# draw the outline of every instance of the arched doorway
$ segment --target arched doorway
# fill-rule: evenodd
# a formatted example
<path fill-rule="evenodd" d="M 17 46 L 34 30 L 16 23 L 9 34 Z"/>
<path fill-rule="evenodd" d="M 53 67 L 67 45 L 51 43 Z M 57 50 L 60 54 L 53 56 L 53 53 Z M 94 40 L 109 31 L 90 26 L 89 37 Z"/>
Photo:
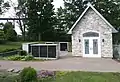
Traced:
<path fill-rule="evenodd" d="M 100 50 L 101 52 L 100 45 L 100 39 L 99 35 L 100 37 L 99 33 L 95 32 L 87 32 L 83 34 L 83 57 L 101 57 L 101 53 Z"/>

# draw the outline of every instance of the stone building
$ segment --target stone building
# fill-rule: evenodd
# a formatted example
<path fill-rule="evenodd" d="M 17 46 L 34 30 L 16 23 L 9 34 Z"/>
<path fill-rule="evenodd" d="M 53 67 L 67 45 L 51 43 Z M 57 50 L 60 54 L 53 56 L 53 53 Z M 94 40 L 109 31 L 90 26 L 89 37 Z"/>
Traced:
<path fill-rule="evenodd" d="M 78 19 L 74 24 L 70 30 L 69 30 L 68 34 L 71 34 L 72 40 L 72 55 L 74 56 L 91 57 L 113 57 L 112 40 L 112 33 L 116 33 L 117 31 L 101 14 L 89 3 L 88 2 L 87 7 Z"/>

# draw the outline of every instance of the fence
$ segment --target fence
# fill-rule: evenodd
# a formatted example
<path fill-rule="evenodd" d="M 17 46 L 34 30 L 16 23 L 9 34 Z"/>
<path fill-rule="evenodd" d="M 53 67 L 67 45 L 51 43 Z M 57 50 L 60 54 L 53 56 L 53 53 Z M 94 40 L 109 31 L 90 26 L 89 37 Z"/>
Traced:
<path fill-rule="evenodd" d="M 113 58 L 116 59 L 120 59 L 120 45 L 113 45 Z"/>
<path fill-rule="evenodd" d="M 18 50 L 13 50 L 15 51 L 3 52 L 5 53 L 0 53 L 0 56 L 3 57 L 14 55 L 15 55 L 20 51 Z"/>

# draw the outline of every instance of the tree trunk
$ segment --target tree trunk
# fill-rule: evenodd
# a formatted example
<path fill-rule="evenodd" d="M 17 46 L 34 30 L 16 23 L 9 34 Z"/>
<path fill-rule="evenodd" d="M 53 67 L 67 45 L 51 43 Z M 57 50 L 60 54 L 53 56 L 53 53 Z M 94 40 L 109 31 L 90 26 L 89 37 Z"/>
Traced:
<path fill-rule="evenodd" d="M 23 36 L 24 42 L 26 40 L 25 35 L 25 26 L 26 28 L 24 21 L 23 22 L 23 29 L 24 33 L 23 31 Z"/>
<path fill-rule="evenodd" d="M 19 23 L 20 29 L 22 33 L 23 40 L 25 40 L 24 37 L 24 31 L 22 27 L 22 23 L 20 19 L 20 16 L 18 21 Z"/>

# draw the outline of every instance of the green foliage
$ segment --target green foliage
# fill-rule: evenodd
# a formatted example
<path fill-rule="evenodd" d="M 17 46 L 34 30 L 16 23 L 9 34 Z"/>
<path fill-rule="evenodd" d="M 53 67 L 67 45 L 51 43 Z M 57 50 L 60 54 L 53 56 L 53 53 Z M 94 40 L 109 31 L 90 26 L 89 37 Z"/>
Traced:
<path fill-rule="evenodd" d="M 30 67 L 26 67 L 28 68 L 24 68 L 21 72 L 20 74 L 20 78 L 21 82 L 37 82 L 37 74 L 35 69 Z"/>
<path fill-rule="evenodd" d="M 4 31 L 2 30 L 0 30 L 0 44 L 2 44 L 6 42 L 5 37 Z"/>
<path fill-rule="evenodd" d="M 22 56 L 18 55 L 11 55 L 13 56 L 4 57 L 3 59 L 7 60 L 18 61 L 28 61 L 35 60 L 35 58 L 31 55 Z M 39 60 L 42 61 L 44 60 Z M 39 61 L 38 59 L 37 61 Z"/>
<path fill-rule="evenodd" d="M 19 61 L 25 58 L 25 56 L 15 55 L 11 56 L 10 56 L 4 59 L 10 60 L 17 61 Z"/>
<path fill-rule="evenodd" d="M 11 22 L 6 22 L 3 29 L 5 35 L 5 39 L 9 41 L 16 41 L 17 39 L 17 34 L 15 30 L 14 31 L 14 27 Z"/>
<path fill-rule="evenodd" d="M 20 50 L 18 54 L 21 56 L 26 56 L 27 54 L 27 52 L 23 50 Z"/>
<path fill-rule="evenodd" d="M 62 30 L 64 32 L 68 32 L 68 31 L 72 26 L 74 23 L 78 18 L 81 14 L 83 12 L 84 8 L 82 4 L 82 0 L 64 0 L 64 8 L 60 8 L 62 7 L 58 8 L 57 15 L 57 19 L 59 26 L 58 24 L 58 28 Z"/>
<path fill-rule="evenodd" d="M 26 56 L 25 56 L 24 60 L 27 61 L 34 60 L 34 57 L 32 55 L 28 55 Z"/>
<path fill-rule="evenodd" d="M 28 20 L 28 24 L 27 22 L 28 28 L 28 32 L 29 40 L 39 40 L 44 38 L 45 39 L 43 40 L 48 39 L 50 40 L 53 34 L 54 29 L 53 26 L 55 21 L 53 20 L 55 19 L 54 15 L 55 15 L 54 11 L 53 4 L 52 5 L 53 0 L 29 0 L 25 3 L 27 3 L 26 6 L 28 10 L 26 11 L 28 11 L 27 14 L 28 18 L 31 18 L 29 19 Z"/>
<path fill-rule="evenodd" d="M 3 28 L 5 35 L 7 33 L 7 29 L 11 29 L 9 28 L 13 29 L 14 27 L 12 24 L 12 22 L 7 22 L 4 24 L 4 28 Z"/>
<path fill-rule="evenodd" d="M 95 7 L 108 21 L 116 28 L 118 28 L 120 25 L 119 20 L 120 22 L 120 14 L 119 16 L 120 12 L 120 1 L 118 0 L 97 0 L 97 2 L 93 2 L 94 5 L 95 3 Z"/>
<path fill-rule="evenodd" d="M 4 13 L 9 10 L 10 6 L 8 0 L 6 3 L 4 0 L 0 0 L 0 14 Z"/>
<path fill-rule="evenodd" d="M 26 8 L 27 10 L 26 5 L 26 0 L 18 0 L 18 5 L 15 10 L 16 12 L 16 16 L 19 18 L 28 18 L 26 17 L 27 15 L 26 12 L 27 14 L 26 10 L 27 12 Z M 26 36 L 26 31 L 25 31 L 27 28 L 26 23 L 28 22 L 25 20 L 18 20 L 18 22 L 17 22 L 21 31 L 22 37 L 21 36 L 22 40 L 26 41 L 24 40 L 26 40 L 25 34 Z"/>
<path fill-rule="evenodd" d="M 5 35 L 7 40 L 10 41 L 16 41 L 17 39 L 17 35 L 15 31 L 16 30 L 14 30 L 10 28 L 11 29 L 7 29 L 6 35 Z"/>
<path fill-rule="evenodd" d="M 2 10 L 1 5 L 3 1 L 4 0 L 1 0 L 0 3 L 0 14 L 2 14 Z"/>
<path fill-rule="evenodd" d="M 5 37 L 4 32 L 3 30 L 0 30 L 0 40 L 4 40 Z"/>

